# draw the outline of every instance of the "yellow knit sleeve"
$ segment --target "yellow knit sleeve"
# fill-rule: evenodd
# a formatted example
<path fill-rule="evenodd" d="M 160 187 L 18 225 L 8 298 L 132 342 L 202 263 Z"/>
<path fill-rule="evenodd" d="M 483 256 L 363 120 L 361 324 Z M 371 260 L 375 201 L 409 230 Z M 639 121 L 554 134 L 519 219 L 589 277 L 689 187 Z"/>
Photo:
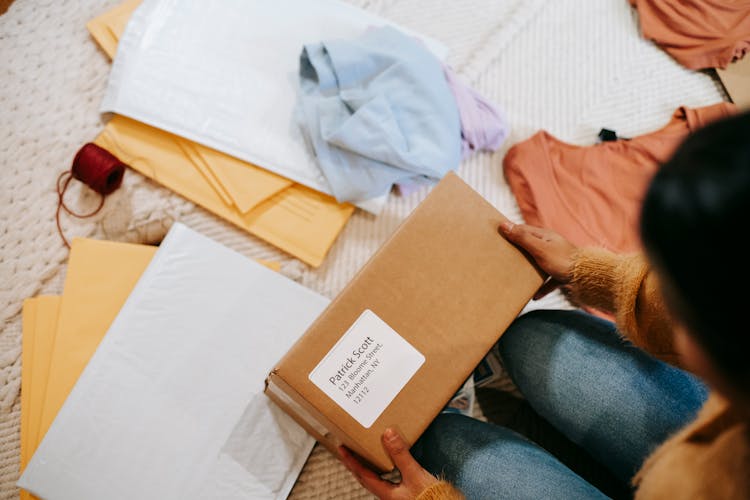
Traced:
<path fill-rule="evenodd" d="M 679 364 L 673 345 L 671 321 L 663 301 L 657 278 L 641 254 L 618 255 L 599 248 L 583 248 L 577 253 L 573 268 L 572 278 L 567 290 L 571 300 L 578 304 L 595 308 L 614 315 L 619 331 L 633 343 L 665 361 L 675 364 Z"/>
<path fill-rule="evenodd" d="M 465 499 L 464 495 L 449 483 L 445 481 L 439 481 L 427 488 L 418 495 L 415 500 L 463 500 Z"/>

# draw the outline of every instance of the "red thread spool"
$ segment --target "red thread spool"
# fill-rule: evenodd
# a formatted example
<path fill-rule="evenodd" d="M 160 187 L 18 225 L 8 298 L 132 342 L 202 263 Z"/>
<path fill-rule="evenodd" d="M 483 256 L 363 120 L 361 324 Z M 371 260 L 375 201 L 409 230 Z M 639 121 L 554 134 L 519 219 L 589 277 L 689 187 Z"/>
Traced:
<path fill-rule="evenodd" d="M 71 171 L 74 178 L 83 182 L 99 193 L 105 196 L 115 191 L 121 184 L 126 167 L 126 165 L 108 151 L 93 143 L 87 143 L 79 150 L 74 158 Z"/>
<path fill-rule="evenodd" d="M 127 166 L 108 151 L 93 143 L 86 143 L 77 153 L 74 158 L 71 170 L 63 172 L 58 178 L 57 183 L 58 205 L 56 215 L 56 220 L 58 231 L 65 245 L 70 246 L 63 233 L 60 222 L 60 212 L 61 208 L 74 217 L 83 218 L 91 217 L 97 214 L 103 206 L 105 197 L 116 190 L 121 185 L 125 170 Z M 64 195 L 70 182 L 74 178 L 82 182 L 101 195 L 100 203 L 95 210 L 87 214 L 79 214 L 71 210 L 64 202 Z"/>

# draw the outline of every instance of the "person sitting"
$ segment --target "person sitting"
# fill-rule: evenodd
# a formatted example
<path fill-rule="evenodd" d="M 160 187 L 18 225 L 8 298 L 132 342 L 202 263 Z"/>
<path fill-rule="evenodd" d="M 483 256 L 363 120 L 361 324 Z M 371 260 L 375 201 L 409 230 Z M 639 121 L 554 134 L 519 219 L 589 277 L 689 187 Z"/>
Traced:
<path fill-rule="evenodd" d="M 690 135 L 652 179 L 643 201 L 639 224 L 644 253 L 620 256 L 599 248 L 579 248 L 549 229 L 506 223 L 499 230 L 507 239 L 526 251 L 550 277 L 536 297 L 560 285 L 573 303 L 613 314 L 614 323 L 580 310 L 536 310 L 518 317 L 496 345 L 511 378 L 537 413 L 610 470 L 624 484 L 630 485 L 636 499 L 687 498 L 750 499 L 750 340 L 745 313 L 749 306 L 742 271 L 748 252 L 742 232 L 750 219 L 750 112 L 714 122 Z M 604 494 L 541 447 L 504 427 L 458 414 L 440 413 L 411 450 L 395 429 L 386 430 L 382 442 L 403 477 L 398 485 L 382 479 L 342 448 L 342 461 L 368 490 L 382 499 L 522 498 L 605 498 Z"/>

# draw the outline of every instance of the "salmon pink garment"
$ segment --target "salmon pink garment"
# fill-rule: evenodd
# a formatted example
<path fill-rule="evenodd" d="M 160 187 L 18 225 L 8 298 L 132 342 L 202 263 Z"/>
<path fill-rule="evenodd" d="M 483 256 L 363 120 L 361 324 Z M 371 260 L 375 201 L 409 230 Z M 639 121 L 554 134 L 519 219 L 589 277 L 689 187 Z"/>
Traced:
<path fill-rule="evenodd" d="M 742 58 L 744 54 L 750 50 L 750 1 L 746 0 L 629 0 L 631 5 L 637 8 L 643 37 L 653 40 L 682 65 L 690 69 L 725 68 L 734 60 Z"/>
<path fill-rule="evenodd" d="M 641 202 L 650 179 L 688 134 L 711 121 L 733 114 L 736 108 L 727 102 L 710 106 L 693 109 L 682 107 L 676 110 L 668 124 L 659 130 L 630 139 L 620 139 L 588 146 L 577 146 L 562 142 L 545 131 L 541 131 L 510 149 L 503 162 L 504 172 L 527 223 L 552 229 L 579 246 L 600 246 L 619 253 L 639 250 L 638 223 Z"/>

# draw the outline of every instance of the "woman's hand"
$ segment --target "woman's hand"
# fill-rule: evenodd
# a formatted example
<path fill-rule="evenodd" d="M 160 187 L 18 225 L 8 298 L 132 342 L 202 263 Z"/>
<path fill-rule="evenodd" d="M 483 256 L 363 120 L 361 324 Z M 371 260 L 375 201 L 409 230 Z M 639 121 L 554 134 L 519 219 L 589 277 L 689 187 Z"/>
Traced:
<path fill-rule="evenodd" d="M 508 221 L 501 224 L 499 231 L 511 242 L 526 250 L 536 262 L 539 267 L 549 275 L 549 279 L 542 285 L 533 298 L 537 300 L 543 297 L 559 286 L 569 283 L 572 275 L 574 260 L 578 248 L 554 231 L 524 224 L 514 224 Z"/>
<path fill-rule="evenodd" d="M 342 446 L 339 450 L 343 463 L 354 475 L 362 486 L 381 499 L 392 500 L 412 500 L 430 486 L 438 482 L 436 478 L 419 465 L 417 461 L 412 457 L 407 444 L 396 430 L 388 428 L 384 433 L 381 439 L 384 447 L 393 462 L 400 472 L 402 479 L 400 483 L 394 483 L 382 479 L 374 472 L 362 464 L 352 453 Z"/>

